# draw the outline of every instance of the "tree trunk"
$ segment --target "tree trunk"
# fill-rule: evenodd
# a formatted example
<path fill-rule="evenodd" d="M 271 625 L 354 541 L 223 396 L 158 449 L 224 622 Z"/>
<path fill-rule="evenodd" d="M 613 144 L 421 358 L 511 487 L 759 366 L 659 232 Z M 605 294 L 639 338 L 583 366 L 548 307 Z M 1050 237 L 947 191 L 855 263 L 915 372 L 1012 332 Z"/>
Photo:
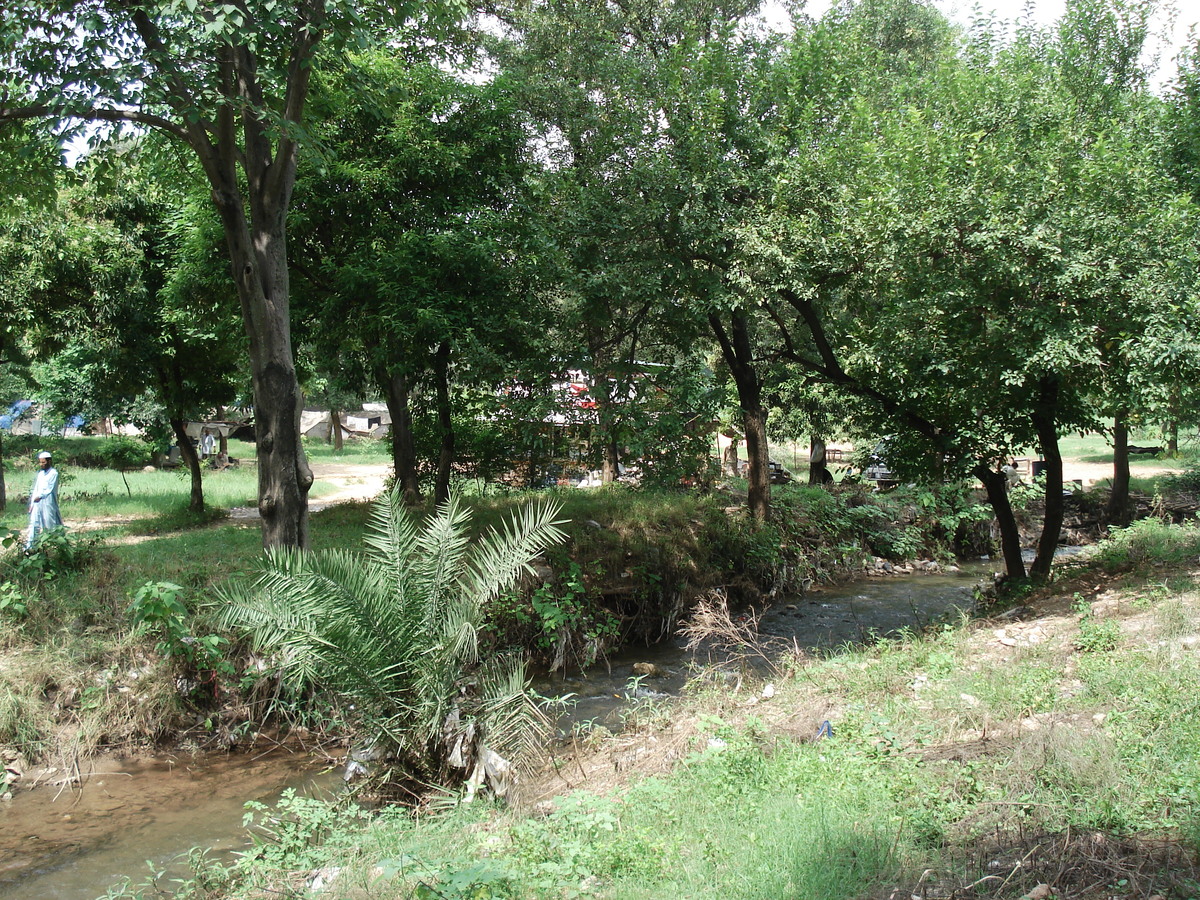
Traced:
<path fill-rule="evenodd" d="M 757 521 L 766 521 L 770 513 L 770 477 L 768 461 L 769 455 L 767 437 L 768 412 L 761 403 L 750 409 L 742 408 L 748 459 L 748 507 L 751 514 Z"/>
<path fill-rule="evenodd" d="M 754 519 L 765 522 L 771 510 L 767 433 L 768 411 L 763 403 L 761 383 L 754 367 L 748 320 L 744 310 L 734 310 L 731 316 L 728 330 L 716 314 L 710 315 L 709 321 L 721 347 L 723 356 L 730 370 L 736 386 L 743 417 L 748 463 L 748 510 Z"/>
<path fill-rule="evenodd" d="M 436 404 L 440 441 L 438 465 L 435 481 L 435 502 L 440 504 L 448 500 L 450 495 L 450 483 L 455 451 L 455 437 L 453 424 L 448 371 L 451 351 L 448 343 L 442 342 L 433 358 L 433 368 L 435 379 Z"/>
<path fill-rule="evenodd" d="M 1132 514 L 1129 495 L 1130 479 L 1128 428 L 1125 412 L 1121 411 L 1115 416 L 1113 433 L 1114 453 L 1114 471 L 1111 491 L 1106 511 L 1106 517 L 1109 524 L 1121 527 L 1129 526 Z"/>
<path fill-rule="evenodd" d="M 226 428 L 217 428 L 218 438 L 218 454 L 228 459 L 228 442 L 227 425 Z M 217 408 L 218 417 L 223 423 L 225 420 L 226 412 L 225 407 L 221 406 Z"/>
<path fill-rule="evenodd" d="M 1065 507 L 1063 493 L 1063 465 L 1058 443 L 1057 424 L 1057 411 L 1059 388 L 1057 378 L 1047 375 L 1040 381 L 1038 401 L 1031 418 L 1037 432 L 1041 453 L 1045 461 L 1045 494 L 1043 527 L 1039 538 L 1036 557 L 1030 571 L 1031 576 L 1041 579 L 1049 575 L 1061 533 Z"/>
<path fill-rule="evenodd" d="M 330 441 L 332 442 L 334 451 L 338 453 L 342 452 L 344 448 L 343 433 L 340 410 L 330 408 Z"/>
<path fill-rule="evenodd" d="M 205 504 L 204 502 L 201 464 L 198 453 L 187 433 L 185 420 L 177 418 L 171 418 L 169 422 L 179 448 L 181 457 L 189 470 L 191 483 L 189 510 L 193 512 L 203 512 Z"/>
<path fill-rule="evenodd" d="M 222 221 L 248 339 L 255 412 L 258 482 L 258 507 L 262 522 L 264 546 L 308 547 L 308 516 L 307 495 L 313 480 L 300 438 L 300 419 L 303 403 L 293 359 L 290 328 L 289 282 L 286 249 L 286 214 L 292 183 L 279 184 L 257 166 L 271 167 L 269 163 L 246 164 L 258 175 L 251 178 L 249 194 L 250 220 L 231 165 L 213 167 L 202 155 L 213 191 L 213 200 Z M 269 197 L 268 185 L 284 194 Z"/>
<path fill-rule="evenodd" d="M 4 468 L 3 447 L 2 435 L 0 435 L 0 514 L 6 510 L 7 497 L 6 496 L 6 484 Z"/>
<path fill-rule="evenodd" d="M 391 434 L 393 463 L 396 483 L 401 489 L 405 502 L 411 505 L 419 504 L 422 500 L 420 492 L 410 406 L 410 385 L 406 376 L 394 373 L 386 379 L 386 401 L 392 419 Z"/>
<path fill-rule="evenodd" d="M 588 350 L 591 362 L 591 380 L 590 393 L 595 403 L 601 455 L 600 465 L 601 483 L 608 486 L 619 479 L 620 467 L 620 442 L 618 436 L 616 403 L 614 397 L 615 392 L 611 375 L 615 375 L 615 367 L 610 362 L 607 351 L 592 343 Z"/>
<path fill-rule="evenodd" d="M 825 439 L 813 433 L 810 437 L 809 479 L 808 484 L 813 485 L 826 485 L 833 480 L 828 468 L 826 456 L 827 452 Z"/>
<path fill-rule="evenodd" d="M 602 484 L 612 484 L 618 479 L 620 471 L 620 454 L 617 439 L 614 431 L 604 429 L 605 439 L 602 447 L 603 453 L 601 475 Z"/>
<path fill-rule="evenodd" d="M 1016 580 L 1024 579 L 1026 575 L 1022 554 L 1019 530 L 1009 501 L 1007 479 L 1004 473 L 994 470 L 983 462 L 974 469 L 974 473 L 984 485 L 990 504 L 993 508 L 1001 538 L 1001 548 L 1005 566 L 1006 578 Z"/>

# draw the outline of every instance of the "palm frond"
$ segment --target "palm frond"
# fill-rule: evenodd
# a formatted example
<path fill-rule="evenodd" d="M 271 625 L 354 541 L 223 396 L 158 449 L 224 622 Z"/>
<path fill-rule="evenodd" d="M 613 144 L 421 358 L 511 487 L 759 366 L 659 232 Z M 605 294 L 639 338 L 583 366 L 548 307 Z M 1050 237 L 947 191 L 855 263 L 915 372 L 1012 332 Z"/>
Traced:
<path fill-rule="evenodd" d="M 402 585 L 409 574 L 409 562 L 413 558 L 418 534 L 416 524 L 405 506 L 402 493 L 397 486 L 386 492 L 373 501 L 364 544 L 373 556 L 390 567 L 397 586 Z"/>
<path fill-rule="evenodd" d="M 311 553 L 277 549 L 265 555 L 254 578 L 234 583 L 220 592 L 222 625 L 243 632 L 257 648 L 272 655 L 292 689 L 321 688 L 338 697 L 345 708 L 354 707 L 362 725 L 387 738 L 415 766 L 425 758 L 429 772 L 444 767 L 446 722 L 462 717 L 475 723 L 491 748 L 511 759 L 527 757 L 541 746 L 548 723 L 527 692 L 524 669 L 519 660 L 507 658 L 479 661 L 479 632 L 486 602 L 511 585 L 545 547 L 566 538 L 555 521 L 560 509 L 555 503 L 529 507 L 472 545 L 468 536 L 470 512 L 455 496 L 418 526 L 405 509 L 398 491 L 376 500 L 364 553 L 336 550 Z"/>
<path fill-rule="evenodd" d="M 566 534 L 559 528 L 561 505 L 554 501 L 524 506 L 518 514 L 503 523 L 500 530 L 490 529 L 474 548 L 465 578 L 466 593 L 482 606 L 513 585 L 523 572 L 533 573 L 531 564 L 546 548 L 566 540 Z"/>
<path fill-rule="evenodd" d="M 519 766 L 527 764 L 538 757 L 544 749 L 552 728 L 552 723 L 530 693 L 524 661 L 516 657 L 504 655 L 492 658 L 482 665 L 478 674 L 479 704 L 478 717 L 484 742 L 497 753 Z"/>
<path fill-rule="evenodd" d="M 439 505 L 434 514 L 427 518 L 417 540 L 417 555 L 414 560 L 426 605 L 426 614 L 431 623 L 441 617 L 448 597 L 457 592 L 457 583 L 460 577 L 469 543 L 468 527 L 471 514 L 456 495 Z"/>

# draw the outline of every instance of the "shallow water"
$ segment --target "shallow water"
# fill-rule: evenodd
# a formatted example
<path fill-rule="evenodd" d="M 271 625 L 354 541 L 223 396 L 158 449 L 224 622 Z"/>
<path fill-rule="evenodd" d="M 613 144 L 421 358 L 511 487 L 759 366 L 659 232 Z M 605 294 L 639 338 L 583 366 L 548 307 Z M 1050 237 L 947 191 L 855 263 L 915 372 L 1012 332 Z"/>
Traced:
<path fill-rule="evenodd" d="M 895 634 L 905 630 L 920 631 L 937 621 L 958 618 L 958 611 L 971 608 L 974 586 L 990 578 L 994 567 L 987 563 L 972 563 L 952 573 L 893 576 L 815 590 L 801 596 L 781 598 L 760 610 L 759 636 L 769 655 L 796 648 L 802 651 L 819 652 Z M 600 724 L 612 730 L 618 730 L 631 700 L 656 700 L 679 694 L 697 663 L 728 663 L 728 654 L 700 651 L 697 659 L 679 639 L 649 647 L 627 649 L 611 658 L 608 666 L 600 665 L 578 674 L 544 676 L 534 682 L 534 689 L 546 696 L 572 695 L 570 705 L 558 722 L 563 733 L 578 724 Z M 636 663 L 651 663 L 665 674 L 638 678 L 633 671 Z M 754 669 L 756 661 L 748 658 L 745 662 Z M 765 669 L 765 660 L 757 661 Z"/>
<path fill-rule="evenodd" d="M 4 900 L 92 900 L 126 877 L 138 884 L 148 878 L 151 865 L 167 879 L 189 875 L 186 857 L 192 847 L 208 848 L 227 858 L 248 844 L 242 824 L 243 806 L 247 800 L 275 801 L 286 788 L 312 792 L 328 791 L 336 782 L 336 776 L 322 773 L 312 759 L 301 754 L 275 752 L 260 756 L 234 755 L 193 760 L 135 762 L 105 761 L 83 778 L 82 788 L 41 787 L 35 791 L 17 789 L 11 801 L 0 803 L 0 897 Z"/>

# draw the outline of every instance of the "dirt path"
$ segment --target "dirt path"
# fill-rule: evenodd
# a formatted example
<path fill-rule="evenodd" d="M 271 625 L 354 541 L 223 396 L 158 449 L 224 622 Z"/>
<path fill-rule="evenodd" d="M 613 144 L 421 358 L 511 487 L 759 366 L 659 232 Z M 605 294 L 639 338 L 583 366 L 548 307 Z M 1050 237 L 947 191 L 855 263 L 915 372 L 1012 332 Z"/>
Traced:
<path fill-rule="evenodd" d="M 1072 459 L 1064 459 L 1064 481 L 1081 480 L 1084 488 L 1090 488 L 1097 482 L 1113 478 L 1113 465 L 1109 463 L 1093 463 Z M 1157 462 L 1153 464 L 1139 464 L 1131 467 L 1132 477 L 1150 477 L 1180 470 L 1181 466 Z"/>
<path fill-rule="evenodd" d="M 319 510 L 338 503 L 375 499 L 384 489 L 385 481 L 391 470 L 391 466 L 387 464 L 369 464 L 320 463 L 312 465 L 315 481 L 335 485 L 335 491 L 321 496 L 310 502 L 310 510 Z"/>
<path fill-rule="evenodd" d="M 309 510 L 315 512 L 341 503 L 369 501 L 383 492 L 391 467 L 387 464 L 332 463 L 312 464 L 315 482 L 333 486 L 333 490 L 309 501 Z M 1085 488 L 1091 488 L 1094 484 L 1112 477 L 1112 464 L 1084 462 L 1076 459 L 1064 459 L 1064 477 L 1066 481 L 1080 480 Z M 110 516 L 70 523 L 73 531 L 85 532 L 133 522 L 135 517 Z M 1152 465 L 1137 465 L 1133 471 L 1134 476 L 1148 477 L 1178 470 L 1178 466 L 1157 463 Z M 259 517 L 258 510 L 253 507 L 235 507 L 230 510 L 229 519 L 246 522 L 257 521 Z M 133 543 L 154 539 L 157 535 L 130 535 L 114 539 L 112 543 Z"/>
<path fill-rule="evenodd" d="M 310 512 L 319 511 L 341 503 L 369 501 L 382 493 L 391 468 L 388 464 L 313 463 L 314 483 L 333 484 L 334 490 L 312 499 L 309 504 Z M 130 516 L 105 516 L 67 523 L 73 532 L 87 532 L 130 523 L 142 517 Z M 227 524 L 229 520 L 247 522 L 259 520 L 259 513 L 256 507 L 232 507 L 227 519 L 218 520 L 217 524 Z M 163 535 L 125 535 L 108 539 L 112 544 L 132 544 L 154 539 Z"/>

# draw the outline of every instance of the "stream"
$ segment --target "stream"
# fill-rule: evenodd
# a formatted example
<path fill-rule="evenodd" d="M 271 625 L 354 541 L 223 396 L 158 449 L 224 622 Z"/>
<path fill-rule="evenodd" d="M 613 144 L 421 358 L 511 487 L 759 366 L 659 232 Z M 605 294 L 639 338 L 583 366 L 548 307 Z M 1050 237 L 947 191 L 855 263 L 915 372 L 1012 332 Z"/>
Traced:
<path fill-rule="evenodd" d="M 817 653 L 879 637 L 892 636 L 904 630 L 919 631 L 972 605 L 974 587 L 994 571 L 994 564 L 980 562 L 963 564 L 956 572 L 891 576 L 813 590 L 802 597 L 781 598 L 762 610 L 758 625 L 761 643 L 775 652 L 797 649 L 803 652 Z M 693 671 L 693 664 L 727 664 L 728 654 L 695 655 L 686 649 L 684 639 L 678 638 L 648 647 L 628 647 L 610 657 L 609 662 L 578 673 L 545 675 L 534 679 L 533 689 L 545 697 L 572 695 L 565 715 L 559 720 L 560 734 L 577 724 L 602 725 L 615 732 L 621 728 L 623 714 L 631 700 L 661 700 L 680 693 Z M 634 666 L 649 663 L 661 674 L 639 678 Z M 755 660 L 746 660 L 752 669 Z"/>
<path fill-rule="evenodd" d="M 139 884 L 148 878 L 151 864 L 167 880 L 188 876 L 187 853 L 193 847 L 209 848 L 216 857 L 227 859 L 248 844 L 242 821 L 244 803 L 252 799 L 271 804 L 287 788 L 309 793 L 333 793 L 340 784 L 340 772 L 318 771 L 314 762 L 302 754 L 273 753 L 134 763 L 105 761 L 82 778 L 82 787 L 43 787 L 32 793 L 17 786 L 12 801 L 0 803 L 0 900 L 93 900 L 126 877 Z M 760 611 L 759 633 L 767 644 L 817 652 L 907 629 L 918 630 L 971 604 L 973 586 L 992 569 L 986 564 L 970 564 L 958 572 L 882 578 L 813 591 L 801 598 L 784 598 Z M 559 726 L 564 732 L 578 723 L 602 724 L 616 731 L 630 699 L 665 699 L 680 692 L 691 672 L 693 659 L 680 639 L 645 648 L 629 648 L 583 673 L 535 678 L 534 689 L 546 696 L 573 695 Z M 654 664 L 656 676 L 642 679 L 633 674 L 637 663 Z"/>
<path fill-rule="evenodd" d="M 226 860 L 248 844 L 242 822 L 244 803 L 252 799 L 271 804 L 288 788 L 311 793 L 330 792 L 340 780 L 339 774 L 322 773 L 308 755 L 280 751 L 257 755 L 230 755 L 172 762 L 163 760 L 143 761 L 98 760 L 94 769 L 83 774 L 81 787 L 44 786 L 35 791 L 16 789 L 12 800 L 0 804 L 0 897 L 4 900 L 93 900 L 127 877 L 136 884 L 148 880 L 152 866 L 166 881 L 191 874 L 186 859 L 190 848 L 201 847 Z"/>

